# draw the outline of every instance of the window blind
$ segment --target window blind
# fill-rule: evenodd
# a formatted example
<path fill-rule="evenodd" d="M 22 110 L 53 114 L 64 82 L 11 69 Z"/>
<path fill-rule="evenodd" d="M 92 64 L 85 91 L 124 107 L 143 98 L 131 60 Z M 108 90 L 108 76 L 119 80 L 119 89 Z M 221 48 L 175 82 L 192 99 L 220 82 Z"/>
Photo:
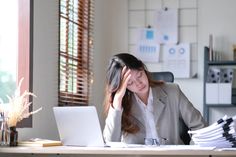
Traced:
<path fill-rule="evenodd" d="M 60 41 L 59 64 L 59 106 L 69 106 L 88 105 L 91 91 L 91 84 L 93 80 L 92 66 L 93 60 L 93 38 L 94 4 L 93 0 L 60 0 Z"/>

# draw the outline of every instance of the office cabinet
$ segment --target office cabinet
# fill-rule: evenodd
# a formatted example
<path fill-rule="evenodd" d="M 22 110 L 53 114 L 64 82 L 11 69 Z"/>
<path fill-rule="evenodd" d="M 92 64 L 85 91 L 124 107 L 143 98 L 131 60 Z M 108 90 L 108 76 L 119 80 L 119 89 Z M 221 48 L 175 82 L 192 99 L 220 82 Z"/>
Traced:
<path fill-rule="evenodd" d="M 203 107 L 203 112 L 205 120 L 209 123 L 210 112 L 209 114 L 210 107 L 211 108 L 221 108 L 232 107 L 236 107 L 236 88 L 233 87 L 232 84 L 228 83 L 219 83 L 221 84 L 213 83 L 207 83 L 208 81 L 208 72 L 211 67 L 217 67 L 221 68 L 236 67 L 236 61 L 213 61 L 209 60 L 209 49 L 208 47 L 204 47 L 204 92 L 203 102 L 204 100 Z"/>

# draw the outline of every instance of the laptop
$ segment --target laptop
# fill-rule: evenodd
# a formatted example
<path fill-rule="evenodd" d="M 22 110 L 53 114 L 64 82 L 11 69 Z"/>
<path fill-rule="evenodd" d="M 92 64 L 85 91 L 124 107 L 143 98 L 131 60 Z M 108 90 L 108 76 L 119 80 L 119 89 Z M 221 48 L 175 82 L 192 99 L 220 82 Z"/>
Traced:
<path fill-rule="evenodd" d="M 68 146 L 105 146 L 99 121 L 97 112 L 95 106 L 87 106 L 73 107 L 69 106 L 71 107 L 54 107 L 53 109 L 59 134 L 61 140 L 63 145 Z"/>

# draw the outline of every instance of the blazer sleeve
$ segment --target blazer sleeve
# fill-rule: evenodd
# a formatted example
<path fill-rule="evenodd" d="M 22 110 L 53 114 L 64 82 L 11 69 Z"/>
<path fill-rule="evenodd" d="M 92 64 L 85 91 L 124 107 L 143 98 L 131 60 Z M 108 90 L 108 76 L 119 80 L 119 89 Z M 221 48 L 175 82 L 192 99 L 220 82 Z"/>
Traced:
<path fill-rule="evenodd" d="M 177 85 L 179 97 L 179 111 L 181 116 L 183 120 L 190 130 L 196 130 L 202 128 L 206 126 L 206 123 L 200 112 L 198 111 L 188 99 L 181 90 L 178 85 Z"/>
<path fill-rule="evenodd" d="M 121 140 L 121 119 L 123 110 L 119 111 L 121 110 L 115 110 L 114 108 L 110 107 L 107 117 L 105 121 L 105 126 L 103 132 L 103 134 L 105 142 L 120 142 Z"/>

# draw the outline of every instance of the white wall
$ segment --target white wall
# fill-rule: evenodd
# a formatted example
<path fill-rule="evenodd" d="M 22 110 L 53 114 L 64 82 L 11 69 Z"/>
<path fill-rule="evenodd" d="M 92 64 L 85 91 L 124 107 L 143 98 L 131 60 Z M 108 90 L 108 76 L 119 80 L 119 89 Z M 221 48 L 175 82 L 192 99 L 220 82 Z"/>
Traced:
<path fill-rule="evenodd" d="M 114 54 L 118 52 L 122 52 L 127 51 L 127 19 L 126 21 L 127 11 L 126 0 L 95 0 L 95 37 L 94 42 L 95 46 L 94 59 L 94 72 L 93 99 L 91 103 L 92 104 L 96 105 L 99 115 L 102 129 L 104 125 L 103 102 L 104 94 L 104 90 L 105 74 L 108 63 L 109 58 Z"/>
<path fill-rule="evenodd" d="M 57 80 L 58 74 L 58 26 L 59 0 L 34 0 L 34 46 L 33 85 L 33 92 L 38 96 L 32 101 L 35 108 L 42 106 L 43 110 L 33 116 L 33 128 L 27 128 L 19 129 L 19 139 L 26 139 L 34 137 L 57 139 L 58 135 L 56 126 L 52 111 L 52 107 L 57 105 L 57 92 L 58 84 Z M 104 86 L 105 72 L 109 57 L 115 53 L 127 51 L 127 42 L 128 38 L 127 31 L 127 0 L 95 0 L 95 39 L 94 44 L 95 48 L 94 53 L 94 73 L 93 96 L 91 103 L 96 105 L 99 113 L 101 123 L 103 128 L 104 123 L 104 119 L 102 115 L 102 103 L 104 96 Z M 199 78 L 195 79 L 177 80 L 184 92 L 200 111 L 202 111 L 203 105 L 203 46 L 208 45 L 208 34 L 212 33 L 217 39 L 217 45 L 216 43 L 217 50 L 229 53 L 225 56 L 230 58 L 231 44 L 236 42 L 236 23 L 235 19 L 236 11 L 235 7 L 236 5 L 236 0 L 198 0 L 199 6 L 199 32 L 199 49 L 198 47 L 199 53 Z M 215 119 L 222 115 L 222 111 L 212 111 Z M 236 113 L 235 110 L 228 109 L 228 113 L 232 114 Z"/>
<path fill-rule="evenodd" d="M 90 104 L 92 105 L 96 105 L 98 110 L 98 112 L 100 119 L 105 119 L 104 118 L 103 113 L 102 107 L 103 109 L 102 101 L 103 103 L 104 93 L 104 82 L 105 77 L 106 65 L 108 59 L 108 55 L 111 50 L 111 42 L 110 38 L 111 32 L 111 24 L 108 19 L 111 19 L 111 14 L 108 13 L 111 4 L 110 0 L 103 0 L 101 1 L 95 1 L 95 17 L 94 44 L 94 80 L 92 97 L 93 97 Z M 104 125 L 104 121 L 102 120 L 101 121 L 102 126 Z"/>
<path fill-rule="evenodd" d="M 33 105 L 34 109 L 38 108 L 42 106 L 43 110 L 33 116 L 33 128 L 27 128 L 19 129 L 19 139 L 26 139 L 38 137 L 41 138 L 57 139 L 58 135 L 54 118 L 52 110 L 52 107 L 57 105 L 58 96 L 57 92 L 58 86 L 57 77 L 58 79 L 58 28 L 59 6 L 59 0 L 34 0 L 34 9 L 33 46 L 33 93 L 38 97 L 33 99 Z"/>

